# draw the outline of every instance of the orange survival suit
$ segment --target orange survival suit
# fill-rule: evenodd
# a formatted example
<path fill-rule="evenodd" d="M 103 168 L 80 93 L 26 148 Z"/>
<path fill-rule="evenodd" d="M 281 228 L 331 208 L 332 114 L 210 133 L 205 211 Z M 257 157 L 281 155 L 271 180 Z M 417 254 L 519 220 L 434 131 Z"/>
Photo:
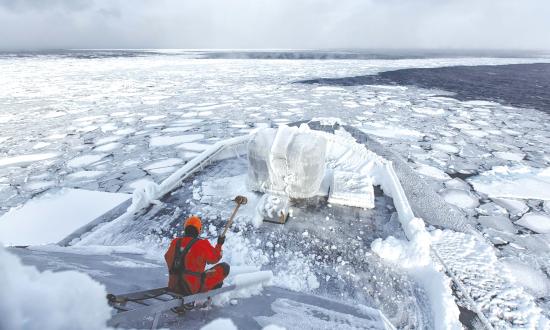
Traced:
<path fill-rule="evenodd" d="M 204 292 L 221 287 L 225 278 L 229 275 L 230 266 L 226 263 L 220 263 L 205 271 L 206 264 L 213 264 L 219 261 L 223 255 L 221 249 L 226 237 L 219 237 L 215 247 L 212 246 L 208 240 L 198 238 L 202 225 L 200 218 L 197 216 L 191 216 L 186 221 L 184 227 L 185 234 L 183 237 L 175 238 L 171 243 L 165 255 L 165 259 L 169 270 L 169 280 L 168 285 L 169 289 L 180 294 L 189 295 L 200 292 Z"/>

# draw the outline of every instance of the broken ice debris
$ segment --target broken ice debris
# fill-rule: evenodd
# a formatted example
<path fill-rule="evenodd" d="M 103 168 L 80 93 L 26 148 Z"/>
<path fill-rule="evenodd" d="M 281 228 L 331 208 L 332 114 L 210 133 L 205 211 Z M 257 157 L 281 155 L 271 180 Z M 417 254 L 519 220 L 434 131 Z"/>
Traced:
<path fill-rule="evenodd" d="M 531 230 L 537 233 L 547 234 L 550 233 L 550 215 L 542 213 L 537 213 L 531 212 L 524 215 L 520 220 L 515 222 L 515 224 L 522 226 Z"/>

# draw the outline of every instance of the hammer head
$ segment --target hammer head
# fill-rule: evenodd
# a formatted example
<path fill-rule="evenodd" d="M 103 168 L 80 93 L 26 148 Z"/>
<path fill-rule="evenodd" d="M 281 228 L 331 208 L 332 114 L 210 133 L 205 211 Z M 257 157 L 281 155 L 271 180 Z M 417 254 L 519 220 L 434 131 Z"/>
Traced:
<path fill-rule="evenodd" d="M 237 196 L 236 196 L 234 200 L 237 204 L 241 204 L 242 205 L 247 204 L 247 198 L 244 196 L 239 195 Z"/>

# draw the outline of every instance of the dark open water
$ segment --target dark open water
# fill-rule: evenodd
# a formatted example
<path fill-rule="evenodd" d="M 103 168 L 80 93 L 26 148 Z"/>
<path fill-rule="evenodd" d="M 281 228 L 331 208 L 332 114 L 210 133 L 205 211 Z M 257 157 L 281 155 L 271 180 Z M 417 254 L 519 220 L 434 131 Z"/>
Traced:
<path fill-rule="evenodd" d="M 526 108 L 534 108 L 550 114 L 550 64 L 540 63 L 536 64 L 526 64 L 491 66 L 461 66 L 423 69 L 406 69 L 383 72 L 376 75 L 372 75 L 336 78 L 322 78 L 303 81 L 297 83 L 346 86 L 369 85 L 413 85 L 424 88 L 444 90 L 455 93 L 455 98 L 462 100 L 482 100 L 495 101 L 503 104 Z"/>

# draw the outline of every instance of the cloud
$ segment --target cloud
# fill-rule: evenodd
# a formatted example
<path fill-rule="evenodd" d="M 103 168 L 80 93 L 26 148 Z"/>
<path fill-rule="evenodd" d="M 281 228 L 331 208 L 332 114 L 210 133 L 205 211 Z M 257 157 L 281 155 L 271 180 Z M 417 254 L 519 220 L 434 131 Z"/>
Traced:
<path fill-rule="evenodd" d="M 509 49 L 550 49 L 550 19 L 550 2 L 543 0 L 337 0 L 92 0 L 0 0 L 0 49 L 39 48 L 308 48 L 382 48 Z"/>
<path fill-rule="evenodd" d="M 40 11 L 45 11 L 57 8 L 62 8 L 71 11 L 85 10 L 85 9 L 90 7 L 93 3 L 93 0 L 0 0 L 0 7 L 15 12 L 22 12 L 35 10 Z"/>

